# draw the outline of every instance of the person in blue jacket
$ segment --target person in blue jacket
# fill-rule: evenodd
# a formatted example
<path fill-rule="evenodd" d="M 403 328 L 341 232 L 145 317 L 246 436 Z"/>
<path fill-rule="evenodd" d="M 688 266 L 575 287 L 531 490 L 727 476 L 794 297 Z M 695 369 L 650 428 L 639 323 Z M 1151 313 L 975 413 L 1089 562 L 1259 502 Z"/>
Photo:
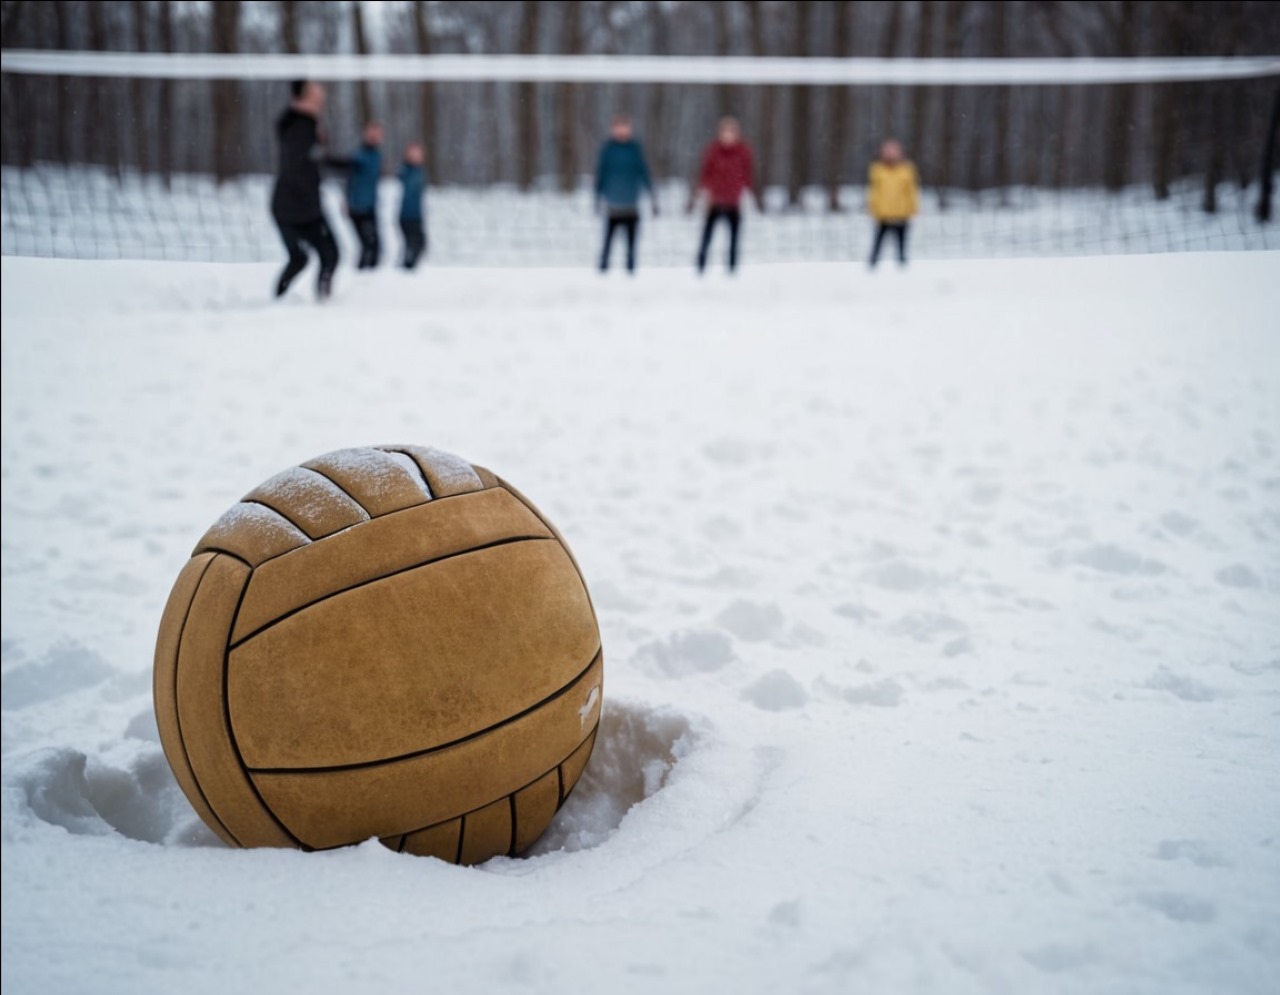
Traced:
<path fill-rule="evenodd" d="M 364 127 L 361 145 L 349 159 L 334 162 L 348 170 L 346 190 L 348 215 L 355 229 L 360 245 L 360 254 L 357 268 L 361 270 L 376 268 L 380 257 L 380 241 L 377 216 L 377 197 L 382 168 L 381 147 L 384 135 L 383 128 L 379 122 L 369 122 Z"/>
<path fill-rule="evenodd" d="M 627 270 L 634 273 L 636 262 L 636 240 L 639 221 L 639 202 L 642 191 L 648 194 L 653 214 L 657 216 L 658 208 L 642 147 L 634 137 L 630 117 L 619 114 L 612 120 L 609 137 L 600 150 L 595 180 L 595 206 L 606 218 L 604 241 L 599 263 L 600 272 L 608 270 L 612 240 L 616 231 L 622 228 L 627 240 Z"/>
<path fill-rule="evenodd" d="M 427 181 L 424 165 L 424 148 L 420 143 L 414 142 L 407 145 L 398 175 L 402 188 L 402 197 L 399 218 L 399 223 L 403 239 L 402 265 L 405 270 L 413 270 L 421 257 L 425 254 L 427 242 L 424 224 L 423 202 Z"/>

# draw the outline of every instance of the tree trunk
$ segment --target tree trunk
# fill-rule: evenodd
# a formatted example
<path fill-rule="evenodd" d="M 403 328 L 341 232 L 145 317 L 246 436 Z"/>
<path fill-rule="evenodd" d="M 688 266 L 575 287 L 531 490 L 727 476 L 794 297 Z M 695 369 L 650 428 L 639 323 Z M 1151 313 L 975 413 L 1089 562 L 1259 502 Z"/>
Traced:
<path fill-rule="evenodd" d="M 433 182 L 438 179 L 436 174 L 440 164 L 436 151 L 436 93 L 433 81 L 423 81 L 419 88 L 419 129 L 425 152 L 424 166 L 428 176 Z M 415 0 L 413 7 L 416 50 L 420 55 L 429 56 L 433 49 L 426 0 Z"/>
<path fill-rule="evenodd" d="M 173 85 L 169 79 L 159 81 L 157 126 L 158 146 L 158 168 L 167 189 L 171 186 L 173 167 L 173 144 L 172 123 Z M 159 19 L 159 42 L 160 50 L 167 53 L 174 52 L 173 19 L 173 0 L 162 0 L 158 7 Z"/>
<path fill-rule="evenodd" d="M 1232 139 L 1225 128 L 1232 88 L 1227 82 L 1205 84 L 1206 98 L 1209 108 L 1207 141 L 1209 146 L 1204 177 L 1202 209 L 1205 213 L 1217 213 L 1217 188 L 1224 174 L 1226 143 Z M 1214 13 L 1217 17 L 1217 32 L 1221 42 L 1218 49 L 1222 55 L 1233 55 L 1239 50 L 1242 4 L 1239 0 L 1225 0 L 1215 6 Z"/>
<path fill-rule="evenodd" d="M 661 138 L 669 132 L 670 126 L 666 119 L 667 103 L 667 85 L 657 82 L 652 86 L 647 108 L 647 118 L 643 136 L 655 184 L 671 174 L 668 143 Z M 670 55 L 669 38 L 666 16 L 661 3 L 654 1 L 647 6 L 650 31 L 650 41 L 654 55 Z"/>
<path fill-rule="evenodd" d="M 1104 184 L 1107 190 L 1117 192 L 1123 189 L 1128 177 L 1129 154 L 1134 115 L 1134 88 L 1128 84 L 1113 84 L 1109 89 L 1109 111 L 1107 129 L 1107 153 L 1104 162 Z M 1138 6 L 1136 0 L 1120 0 L 1115 7 L 1114 33 L 1116 54 L 1123 58 L 1132 58 L 1136 53 Z"/>
<path fill-rule="evenodd" d="M 518 116 L 517 167 L 519 186 L 525 190 L 531 189 L 537 176 L 539 143 L 538 127 L 537 88 L 534 83 L 527 81 L 519 83 L 518 94 Z M 541 4 L 534 0 L 524 0 L 519 44 L 521 53 L 528 55 L 537 54 L 538 48 Z"/>
<path fill-rule="evenodd" d="M 131 82 L 132 123 L 134 143 L 134 166 L 141 173 L 148 173 L 150 166 L 149 141 L 152 131 L 147 105 L 147 91 L 154 88 L 154 83 L 145 82 L 140 78 L 134 78 Z M 135 51 L 144 52 L 148 50 L 147 18 L 149 5 L 142 0 L 132 0 L 132 8 Z"/>
<path fill-rule="evenodd" d="M 284 51 L 288 54 L 300 54 L 301 50 L 299 37 L 298 16 L 298 0 L 280 0 L 280 30 Z"/>
<path fill-rule="evenodd" d="M 928 133 L 928 112 L 933 94 L 932 87 L 917 86 L 912 89 L 911 98 L 912 110 L 907 154 L 924 174 L 929 172 L 929 157 L 925 147 L 925 138 Z M 935 16 L 938 0 L 921 0 L 918 28 L 917 56 L 922 59 L 932 58 L 934 52 Z"/>
<path fill-rule="evenodd" d="M 56 160 L 65 165 L 70 165 L 75 155 L 72 125 L 77 116 L 75 111 L 80 91 L 69 76 L 56 76 L 55 81 L 55 97 L 54 111 L 56 132 Z M 68 8 L 67 3 L 53 3 L 52 7 L 55 17 L 56 47 L 63 51 L 71 49 Z"/>
<path fill-rule="evenodd" d="M 889 18 L 881 44 L 880 56 L 887 59 L 896 57 L 900 49 L 903 30 L 903 11 L 904 3 L 900 0 L 891 0 L 889 7 Z M 888 86 L 883 89 L 882 120 L 884 133 L 880 137 L 897 137 L 899 126 L 898 115 L 899 87 Z"/>
<path fill-rule="evenodd" d="M 840 190 L 843 179 L 843 168 L 847 151 L 851 100 L 849 86 L 838 85 L 832 88 L 830 104 L 831 108 L 831 119 L 826 138 L 826 180 L 828 207 L 832 212 L 841 211 Z M 854 5 L 846 0 L 839 0 L 834 11 L 833 49 L 836 56 L 842 58 L 850 56 L 852 52 Z"/>
<path fill-rule="evenodd" d="M 1270 221 L 1273 213 L 1272 209 L 1274 185 L 1274 173 L 1276 166 L 1276 150 L 1277 142 L 1280 137 L 1280 85 L 1274 93 L 1269 124 L 1263 146 L 1261 165 L 1261 179 L 1259 200 L 1255 210 L 1255 217 L 1262 224 Z"/>
<path fill-rule="evenodd" d="M 563 191 L 571 192 L 576 188 L 579 177 L 579 143 L 580 133 L 577 109 L 578 105 L 578 87 L 574 84 L 561 82 L 558 86 L 558 102 L 560 186 Z M 563 50 L 571 55 L 582 55 L 584 47 L 584 40 L 581 16 L 581 3 L 568 3 L 564 11 L 563 31 L 564 35 Z"/>
<path fill-rule="evenodd" d="M 213 115 L 214 133 L 214 169 L 216 182 L 220 185 L 236 175 L 240 168 L 242 135 L 239 117 L 239 84 L 233 80 L 216 80 L 214 84 Z M 220 54 L 231 54 L 237 51 L 240 14 L 240 0 L 224 0 L 213 5 L 212 39 L 214 52 Z"/>
<path fill-rule="evenodd" d="M 760 89 L 759 132 L 754 141 L 756 152 L 756 179 L 762 202 L 764 192 L 769 182 L 773 151 L 776 145 L 775 126 L 776 113 L 775 106 L 777 88 L 764 83 Z M 750 0 L 747 10 L 749 19 L 751 49 L 754 56 L 765 56 L 769 54 L 768 33 L 766 26 L 767 8 L 764 0 Z"/>
<path fill-rule="evenodd" d="M 364 21 L 362 0 L 352 0 L 350 5 L 352 34 L 356 55 L 363 57 L 369 55 L 369 50 Z M 363 78 L 356 81 L 356 92 L 361 126 L 376 120 L 372 99 L 370 83 L 368 79 Z"/>
<path fill-rule="evenodd" d="M 722 57 L 728 55 L 730 51 L 728 4 L 725 0 L 714 0 L 710 5 L 712 17 L 713 40 L 715 54 Z M 733 90 L 728 84 L 720 83 L 715 86 L 716 116 L 721 117 L 735 113 Z"/>
<path fill-rule="evenodd" d="M 1002 204 L 1007 203 L 1011 177 L 1009 157 L 1011 118 L 1011 86 L 994 87 L 994 160 L 993 178 Z M 990 55 L 1000 59 L 1009 55 L 1008 15 L 1008 3 L 994 3 L 991 8 L 990 34 L 991 42 Z"/>
<path fill-rule="evenodd" d="M 790 164 L 788 180 L 788 204 L 793 207 L 801 206 L 803 197 L 803 189 L 807 182 L 810 156 L 810 87 L 805 85 L 791 87 L 791 123 Z M 788 6 L 794 16 L 792 40 L 792 56 L 805 58 L 810 52 L 810 33 L 812 24 L 813 0 L 796 0 Z"/>
<path fill-rule="evenodd" d="M 955 155 L 956 131 L 955 110 L 957 87 L 949 86 L 942 88 L 941 126 L 935 162 L 940 210 L 946 210 L 949 193 L 954 186 L 953 166 Z M 965 0 L 943 0 L 943 55 L 948 58 L 959 58 L 962 46 L 962 31 L 965 14 Z"/>
<path fill-rule="evenodd" d="M 100 153 L 96 157 L 89 154 L 89 143 L 86 144 L 86 161 L 91 161 L 95 158 L 112 170 L 116 177 L 120 174 L 118 121 L 112 120 L 108 110 L 114 110 L 109 101 L 107 91 L 114 81 L 102 79 L 91 79 L 87 81 L 90 91 L 89 111 L 85 123 L 90 135 L 97 134 L 101 136 Z M 103 52 L 107 47 L 104 5 L 91 2 L 88 6 L 90 49 Z"/>

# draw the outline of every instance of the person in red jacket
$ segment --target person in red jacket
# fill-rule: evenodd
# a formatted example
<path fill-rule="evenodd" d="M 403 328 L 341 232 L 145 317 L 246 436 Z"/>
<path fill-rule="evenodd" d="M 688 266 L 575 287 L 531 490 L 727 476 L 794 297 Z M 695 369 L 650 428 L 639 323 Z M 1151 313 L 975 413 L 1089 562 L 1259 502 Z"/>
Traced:
<path fill-rule="evenodd" d="M 719 122 L 718 137 L 706 148 L 698 176 L 694 198 L 689 202 L 691 211 L 698 196 L 705 196 L 708 206 L 697 258 L 698 273 L 704 272 L 712 235 L 717 222 L 723 218 L 729 229 L 728 269 L 732 273 L 736 270 L 741 213 L 740 206 L 742 195 L 748 192 L 758 209 L 762 209 L 759 195 L 755 187 L 752 149 L 742 140 L 739 123 L 733 117 L 725 117 Z"/>

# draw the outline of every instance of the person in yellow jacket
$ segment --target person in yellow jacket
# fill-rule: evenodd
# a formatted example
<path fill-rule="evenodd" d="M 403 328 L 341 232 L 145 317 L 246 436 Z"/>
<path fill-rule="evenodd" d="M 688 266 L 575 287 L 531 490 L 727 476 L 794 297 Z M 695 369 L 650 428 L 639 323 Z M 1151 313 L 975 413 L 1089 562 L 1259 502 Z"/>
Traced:
<path fill-rule="evenodd" d="M 908 222 L 919 212 L 919 182 L 916 168 L 904 155 L 902 147 L 898 141 L 890 139 L 882 143 L 878 159 L 870 165 L 867 198 L 868 210 L 877 223 L 869 267 L 875 268 L 886 234 L 892 233 L 896 237 L 899 263 L 905 266 Z"/>

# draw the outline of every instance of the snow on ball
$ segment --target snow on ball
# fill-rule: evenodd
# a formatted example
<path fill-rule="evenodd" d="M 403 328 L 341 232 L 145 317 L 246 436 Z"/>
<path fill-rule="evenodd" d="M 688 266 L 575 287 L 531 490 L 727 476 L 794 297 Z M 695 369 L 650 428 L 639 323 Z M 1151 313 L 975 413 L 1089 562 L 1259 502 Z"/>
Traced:
<path fill-rule="evenodd" d="M 561 536 L 519 492 L 488 471 L 435 449 L 413 446 L 342 449 L 276 475 L 251 492 L 210 527 L 177 579 L 161 621 L 154 667 L 154 702 L 163 749 L 187 798 L 209 827 L 230 845 L 330 848 L 377 838 L 393 849 L 469 864 L 525 850 L 542 834 L 582 773 L 592 750 L 600 717 L 603 663 L 598 626 L 584 582 Z"/>

